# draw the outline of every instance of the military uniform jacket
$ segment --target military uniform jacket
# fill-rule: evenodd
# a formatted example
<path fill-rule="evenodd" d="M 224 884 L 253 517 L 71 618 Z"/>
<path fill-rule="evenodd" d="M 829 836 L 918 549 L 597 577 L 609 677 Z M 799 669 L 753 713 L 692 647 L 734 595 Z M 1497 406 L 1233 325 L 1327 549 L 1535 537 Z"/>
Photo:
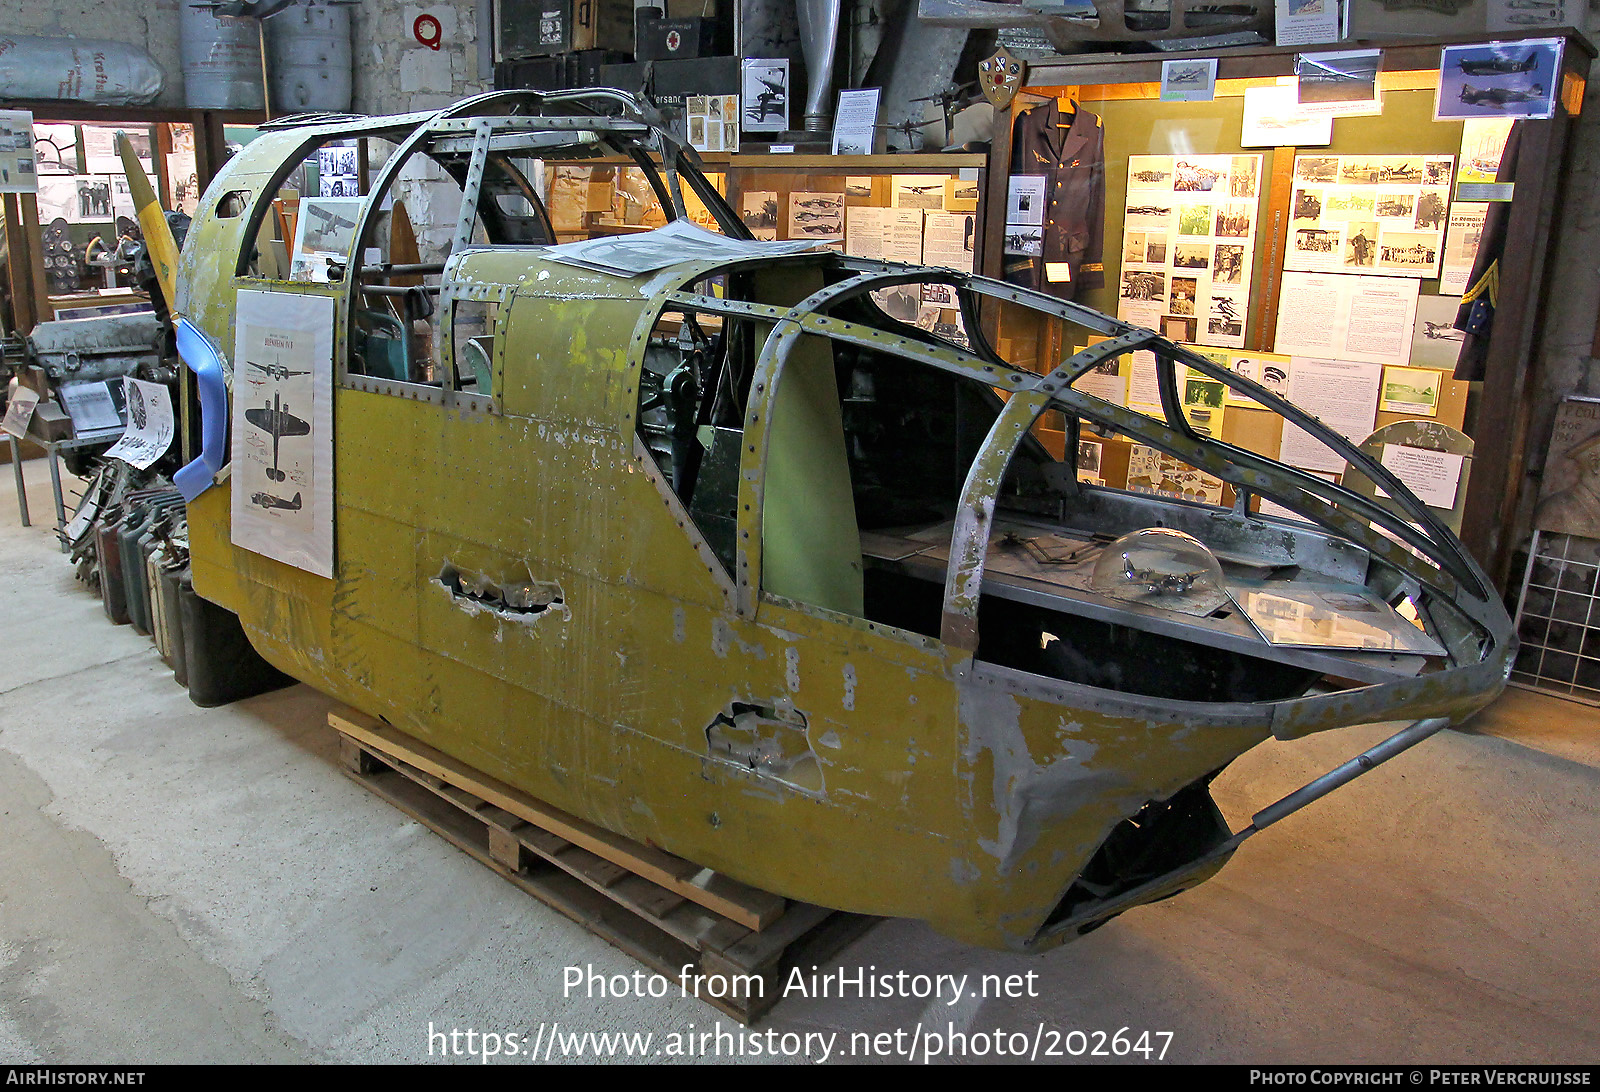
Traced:
<path fill-rule="evenodd" d="M 1014 127 L 1011 169 L 1012 175 L 1041 175 L 1045 180 L 1043 256 L 1005 255 L 1005 280 L 1071 301 L 1079 290 L 1104 286 L 1102 252 L 1105 217 L 1104 133 L 1100 117 L 1080 107 L 1070 118 L 1062 114 L 1055 99 L 1019 115 Z M 1071 279 L 1050 279 L 1048 266 L 1064 262 Z"/>

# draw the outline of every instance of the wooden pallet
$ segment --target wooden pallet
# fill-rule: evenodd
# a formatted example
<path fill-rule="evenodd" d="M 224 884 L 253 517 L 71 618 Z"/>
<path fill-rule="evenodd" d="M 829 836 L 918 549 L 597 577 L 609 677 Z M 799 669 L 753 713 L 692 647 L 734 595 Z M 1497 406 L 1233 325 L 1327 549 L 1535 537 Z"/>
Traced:
<path fill-rule="evenodd" d="M 743 1023 L 752 1022 L 779 1000 L 789 969 L 825 961 L 861 935 L 879 920 L 783 899 L 616 834 L 546 804 L 362 713 L 342 708 L 329 713 L 329 725 L 339 734 L 341 764 L 349 776 L 518 886 L 637 959 L 668 980 L 672 996 L 686 990 Z M 694 968 L 686 982 L 682 968 Z"/>

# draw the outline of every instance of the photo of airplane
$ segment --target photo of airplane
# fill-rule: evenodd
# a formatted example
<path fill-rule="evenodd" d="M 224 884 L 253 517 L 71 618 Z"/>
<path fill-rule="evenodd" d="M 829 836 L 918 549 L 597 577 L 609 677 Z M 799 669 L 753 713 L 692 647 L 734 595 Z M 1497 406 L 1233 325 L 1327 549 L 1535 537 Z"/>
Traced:
<path fill-rule="evenodd" d="M 1520 60 L 1514 61 L 1507 58 L 1493 58 L 1478 60 L 1463 59 L 1457 63 L 1463 74 L 1472 76 L 1505 75 L 1529 72 L 1533 70 L 1537 63 L 1537 55 L 1531 53 Z"/>
<path fill-rule="evenodd" d="M 278 467 L 279 455 L 279 442 L 282 438 L 308 435 L 311 429 L 309 423 L 289 413 L 288 403 L 280 404 L 278 395 L 274 394 L 273 405 L 245 411 L 246 421 L 272 436 L 273 464 L 266 472 L 269 479 L 280 482 L 286 480 L 287 474 Z"/>
<path fill-rule="evenodd" d="M 305 214 L 309 217 L 303 239 L 305 248 L 309 251 L 343 251 L 348 232 L 354 231 L 356 222 L 327 208 L 316 200 L 307 200 L 303 206 Z"/>
<path fill-rule="evenodd" d="M 251 502 L 265 509 L 280 509 L 292 511 L 299 511 L 302 506 L 302 495 L 297 491 L 293 498 L 287 501 L 266 492 L 257 492 L 251 496 Z"/>
<path fill-rule="evenodd" d="M 1544 88 L 1537 83 L 1527 90 L 1496 87 L 1476 88 L 1469 84 L 1464 84 L 1460 92 L 1459 98 L 1462 103 L 1470 105 L 1486 105 L 1500 107 L 1510 104 L 1541 101 L 1545 95 Z"/>

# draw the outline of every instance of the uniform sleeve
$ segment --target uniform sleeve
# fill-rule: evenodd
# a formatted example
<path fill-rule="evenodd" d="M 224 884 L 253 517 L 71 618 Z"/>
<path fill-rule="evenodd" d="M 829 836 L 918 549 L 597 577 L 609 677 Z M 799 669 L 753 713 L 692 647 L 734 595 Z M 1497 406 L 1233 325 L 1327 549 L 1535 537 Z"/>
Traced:
<path fill-rule="evenodd" d="M 1091 176 L 1086 215 L 1088 231 L 1088 243 L 1077 276 L 1077 288 L 1092 289 L 1103 287 L 1105 282 L 1103 258 L 1102 254 L 1105 228 L 1105 198 L 1104 130 L 1097 120 L 1091 163 Z"/>

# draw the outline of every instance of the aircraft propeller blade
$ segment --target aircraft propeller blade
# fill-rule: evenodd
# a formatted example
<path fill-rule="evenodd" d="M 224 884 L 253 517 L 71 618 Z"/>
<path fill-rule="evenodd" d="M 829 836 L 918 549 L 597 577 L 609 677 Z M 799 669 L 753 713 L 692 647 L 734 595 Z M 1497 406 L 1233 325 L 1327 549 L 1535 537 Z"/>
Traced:
<path fill-rule="evenodd" d="M 118 150 L 123 162 L 137 216 L 149 254 L 169 310 L 175 307 L 175 273 L 179 251 L 154 191 L 127 136 L 120 130 L 116 136 Z"/>

